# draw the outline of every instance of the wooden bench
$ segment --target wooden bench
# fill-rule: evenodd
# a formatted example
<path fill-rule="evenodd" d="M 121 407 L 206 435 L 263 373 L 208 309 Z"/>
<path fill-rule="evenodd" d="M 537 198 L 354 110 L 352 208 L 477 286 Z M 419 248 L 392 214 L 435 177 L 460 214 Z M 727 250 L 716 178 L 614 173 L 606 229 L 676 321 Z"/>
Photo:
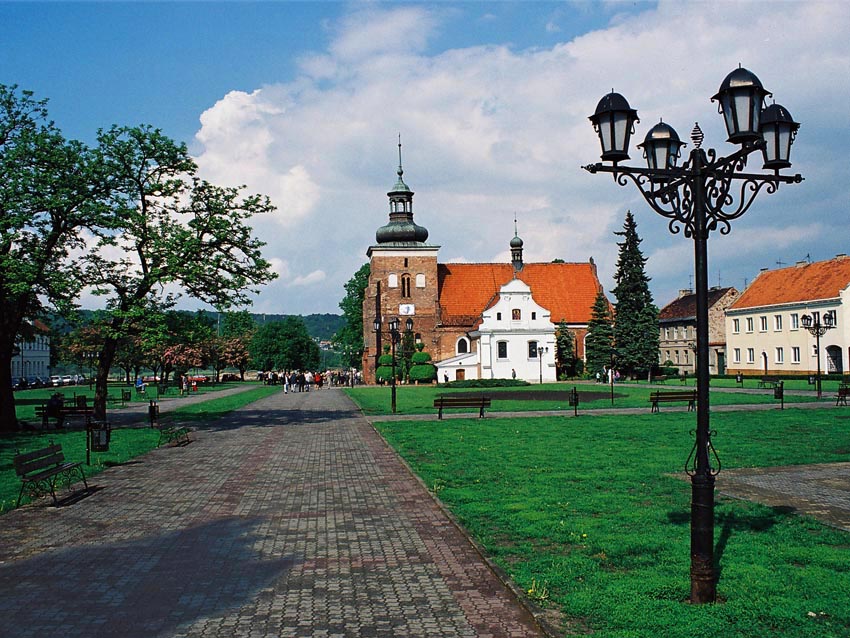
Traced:
<path fill-rule="evenodd" d="M 71 417 L 80 416 L 84 417 L 87 427 L 90 423 L 94 412 L 93 407 L 73 405 L 64 405 L 60 407 L 50 407 L 46 405 L 35 406 L 35 413 L 36 417 L 40 417 L 43 429 L 47 427 L 49 418 L 55 418 L 57 422 L 57 428 L 62 427 L 66 418 Z"/>
<path fill-rule="evenodd" d="M 75 476 L 84 483 L 87 491 L 88 487 L 81 462 L 72 463 L 65 461 L 61 445 L 55 444 L 51 441 L 49 446 L 27 453 L 17 453 L 12 460 L 16 473 L 23 483 L 16 506 L 19 506 L 25 490 L 31 497 L 35 498 L 51 493 L 54 505 L 58 504 L 56 496 L 56 484 L 60 481 L 70 488 Z"/>
<path fill-rule="evenodd" d="M 479 408 L 479 418 L 484 418 L 484 409 L 491 407 L 491 398 L 483 396 L 474 397 L 462 396 L 439 396 L 434 401 L 434 408 L 438 408 L 438 419 L 442 419 L 443 411 L 444 408 Z"/>
<path fill-rule="evenodd" d="M 655 391 L 650 394 L 649 400 L 651 403 L 651 413 L 659 412 L 659 404 L 663 403 L 684 402 L 688 402 L 688 411 L 694 410 L 697 398 L 697 390 L 690 391 Z"/>
<path fill-rule="evenodd" d="M 838 389 L 838 393 L 836 396 L 836 406 L 842 405 L 847 406 L 847 402 L 848 394 L 850 394 L 850 385 L 841 385 Z"/>
<path fill-rule="evenodd" d="M 757 385 L 758 388 L 775 388 L 780 381 L 778 377 L 768 376 L 762 376 L 758 382 Z"/>
<path fill-rule="evenodd" d="M 157 447 L 161 446 L 165 443 L 169 443 L 176 442 L 177 445 L 188 445 L 191 441 L 189 435 L 190 431 L 188 427 L 176 425 L 164 425 L 157 423 L 153 426 L 159 433 L 159 439 Z"/>

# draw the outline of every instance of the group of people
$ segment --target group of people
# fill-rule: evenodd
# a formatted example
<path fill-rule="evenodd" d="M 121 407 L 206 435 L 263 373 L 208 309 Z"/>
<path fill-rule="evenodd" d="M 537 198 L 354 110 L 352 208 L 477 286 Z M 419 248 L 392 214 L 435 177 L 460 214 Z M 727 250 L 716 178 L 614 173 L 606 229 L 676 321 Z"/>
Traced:
<path fill-rule="evenodd" d="M 281 372 L 273 371 L 260 371 L 257 376 L 258 380 L 262 380 L 265 385 L 284 385 L 284 393 L 293 392 L 309 392 L 312 388 L 321 389 L 326 385 L 332 386 L 351 385 L 362 382 L 359 372 L 350 373 L 334 371 L 316 372 L 306 371 Z"/>

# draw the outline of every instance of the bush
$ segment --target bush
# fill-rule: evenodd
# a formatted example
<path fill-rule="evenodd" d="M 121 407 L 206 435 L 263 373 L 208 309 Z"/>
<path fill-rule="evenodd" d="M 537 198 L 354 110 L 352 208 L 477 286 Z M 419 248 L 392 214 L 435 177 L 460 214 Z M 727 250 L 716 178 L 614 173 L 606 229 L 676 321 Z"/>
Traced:
<path fill-rule="evenodd" d="M 433 364 L 427 363 L 417 363 L 411 367 L 408 375 L 411 382 L 431 382 L 436 378 L 437 372 L 436 368 Z"/>

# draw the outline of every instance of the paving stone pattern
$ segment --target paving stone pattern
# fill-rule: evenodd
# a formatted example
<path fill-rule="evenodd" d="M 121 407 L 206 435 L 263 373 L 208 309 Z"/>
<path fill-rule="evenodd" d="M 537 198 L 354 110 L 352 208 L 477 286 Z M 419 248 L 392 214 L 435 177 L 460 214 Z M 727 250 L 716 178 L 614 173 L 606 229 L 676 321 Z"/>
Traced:
<path fill-rule="evenodd" d="M 90 479 L 97 491 L 72 505 L 55 508 L 43 500 L 0 517 L 0 636 L 31 637 L 48 636 L 238 636 L 259 637 L 406 636 L 521 637 L 545 634 L 396 456 L 338 389 L 299 394 L 275 395 L 195 432 L 190 446 L 163 448 Z"/>

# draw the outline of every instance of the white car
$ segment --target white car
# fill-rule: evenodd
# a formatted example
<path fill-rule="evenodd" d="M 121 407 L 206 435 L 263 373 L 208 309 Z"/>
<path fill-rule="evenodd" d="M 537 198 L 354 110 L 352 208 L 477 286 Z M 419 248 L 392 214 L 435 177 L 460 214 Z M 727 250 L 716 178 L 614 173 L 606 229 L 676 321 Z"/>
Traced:
<path fill-rule="evenodd" d="M 61 384 L 66 386 L 73 385 L 74 383 L 73 377 L 70 375 L 63 375 L 61 378 L 62 383 Z"/>
<path fill-rule="evenodd" d="M 62 378 L 61 376 L 55 375 L 50 377 L 50 385 L 53 386 L 59 386 L 63 385 Z"/>

